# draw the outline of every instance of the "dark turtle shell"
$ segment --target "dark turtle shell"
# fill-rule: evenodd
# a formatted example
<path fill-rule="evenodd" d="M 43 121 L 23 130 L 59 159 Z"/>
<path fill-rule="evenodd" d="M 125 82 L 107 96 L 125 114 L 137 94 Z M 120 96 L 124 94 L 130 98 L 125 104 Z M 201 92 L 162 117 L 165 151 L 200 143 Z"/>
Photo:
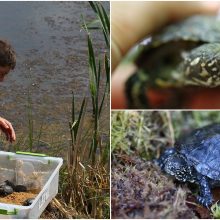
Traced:
<path fill-rule="evenodd" d="M 9 195 L 13 193 L 13 188 L 12 187 L 7 185 L 4 183 L 0 185 L 0 196 L 5 196 Z"/>
<path fill-rule="evenodd" d="M 125 91 L 127 98 L 127 104 L 129 108 L 175 108 L 179 107 L 186 102 L 181 100 L 185 95 L 185 91 L 190 88 L 197 89 L 198 87 L 205 88 L 214 88 L 220 86 L 220 19 L 212 15 L 196 15 L 165 27 L 162 31 L 159 31 L 143 41 L 131 52 L 133 61 L 137 68 L 133 74 L 127 79 L 125 87 Z M 164 91 L 164 94 L 159 94 Z"/>
<path fill-rule="evenodd" d="M 141 56 L 136 60 L 137 64 L 144 64 L 141 62 L 141 58 L 145 59 L 144 54 L 145 52 L 152 55 L 152 50 L 150 54 L 149 49 L 151 48 L 154 50 L 163 46 L 166 46 L 169 50 L 166 51 L 166 53 L 173 49 L 174 51 L 179 50 L 186 48 L 190 49 L 195 47 L 196 45 L 200 45 L 206 43 L 220 43 L 220 20 L 216 16 L 206 15 L 208 16 L 202 15 L 198 15 L 186 19 L 182 21 L 170 25 L 166 27 L 161 31 L 157 34 L 153 35 L 151 41 L 148 40 L 146 45 L 143 42 L 141 49 Z M 161 55 L 161 52 L 158 54 Z"/>
<path fill-rule="evenodd" d="M 185 156 L 189 163 L 194 166 L 197 171 L 203 175 L 207 176 L 212 179 L 216 180 L 220 180 L 220 124 L 213 124 L 197 129 L 179 139 L 176 143 L 175 146 L 178 152 Z"/>
<path fill-rule="evenodd" d="M 220 85 L 210 82 L 206 83 L 211 76 L 216 74 L 219 69 L 218 63 L 215 67 L 215 62 L 219 63 L 220 49 L 220 21 L 216 16 L 206 15 L 208 16 L 201 15 L 197 15 L 168 26 L 158 33 L 152 36 L 151 41 L 144 45 L 140 45 L 138 55 L 136 56 L 135 63 L 139 69 L 144 69 L 149 74 L 151 79 L 158 78 L 165 79 L 172 82 L 170 74 L 170 69 L 176 69 L 181 68 L 179 72 L 184 72 L 184 78 L 183 83 L 194 85 L 198 83 L 197 78 L 200 82 L 200 85 L 207 87 L 214 87 Z M 184 52 L 191 51 L 196 48 L 199 48 L 190 54 L 183 64 L 179 68 L 179 64 L 183 61 Z M 210 59 L 210 63 L 206 61 Z M 206 62 L 207 66 L 203 66 Z M 217 81 L 214 77 L 213 81 Z M 209 43 L 214 43 L 210 45 Z"/>
<path fill-rule="evenodd" d="M 158 35 L 154 36 L 154 45 L 156 44 L 155 42 L 159 42 L 164 43 L 171 41 L 177 41 L 182 40 L 189 41 L 193 41 L 197 42 L 197 41 L 213 43 L 214 42 L 220 42 L 220 28 L 219 23 L 220 25 L 220 20 L 214 15 L 206 15 L 208 16 L 202 15 L 196 15 L 198 16 L 193 16 L 177 23 L 175 24 L 170 25 L 164 29 L 164 31 Z"/>

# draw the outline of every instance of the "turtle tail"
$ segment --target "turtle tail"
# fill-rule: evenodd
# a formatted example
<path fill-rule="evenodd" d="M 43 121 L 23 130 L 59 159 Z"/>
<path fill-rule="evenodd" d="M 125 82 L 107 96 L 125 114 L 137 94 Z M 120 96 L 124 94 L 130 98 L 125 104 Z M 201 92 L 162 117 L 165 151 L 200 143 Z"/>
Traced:
<path fill-rule="evenodd" d="M 125 91 L 127 99 L 127 102 L 128 108 L 135 109 L 142 109 L 149 108 L 149 105 L 148 100 L 146 96 L 147 84 L 148 80 L 148 76 L 146 73 L 146 71 L 140 69 L 132 75 L 127 81 L 125 87 Z"/>

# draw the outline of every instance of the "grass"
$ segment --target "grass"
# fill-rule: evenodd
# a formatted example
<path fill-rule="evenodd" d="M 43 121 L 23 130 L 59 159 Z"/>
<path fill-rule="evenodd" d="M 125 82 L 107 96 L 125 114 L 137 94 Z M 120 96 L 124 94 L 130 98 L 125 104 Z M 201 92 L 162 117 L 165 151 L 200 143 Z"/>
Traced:
<path fill-rule="evenodd" d="M 116 111 L 111 113 L 112 123 L 111 133 L 112 139 L 112 152 L 123 152 L 127 154 L 132 154 L 134 153 L 146 158 L 149 159 L 159 153 L 162 148 L 169 146 L 173 146 L 174 140 L 178 138 L 181 134 L 188 130 L 195 128 L 200 127 L 207 125 L 211 123 L 220 122 L 220 115 L 218 111 L 181 111 L 183 112 L 175 111 Z"/>
<path fill-rule="evenodd" d="M 120 111 L 116 112 L 112 112 L 112 149 L 113 153 L 115 150 L 124 152 L 127 154 L 137 154 L 147 159 L 151 159 L 153 155 L 157 154 L 158 152 L 163 146 L 172 144 L 173 142 L 172 138 L 173 132 L 170 126 L 169 119 L 166 111 L 162 112 L 134 111 L 128 111 L 126 112 Z"/>
<path fill-rule="evenodd" d="M 109 63 L 109 19 L 107 14 L 101 3 L 97 2 L 89 2 L 92 8 L 96 14 L 106 43 L 106 52 L 103 54 L 96 55 L 90 33 L 91 30 L 84 20 L 84 28 L 87 34 L 88 53 L 89 61 L 89 86 L 93 109 L 93 121 L 91 129 L 86 129 L 84 122 L 87 115 L 86 107 L 88 102 L 86 97 L 83 99 L 78 114 L 75 104 L 75 98 L 73 94 L 72 107 L 72 117 L 69 125 L 71 140 L 71 144 L 69 148 L 67 164 L 62 173 L 61 186 L 62 184 L 61 195 L 64 208 L 72 207 L 72 216 L 70 211 L 69 215 L 73 218 L 110 218 L 109 185 L 109 141 L 102 143 L 102 132 L 100 128 L 100 122 L 103 109 L 106 98 L 109 93 L 109 76 L 110 72 Z M 100 88 L 103 81 L 103 71 L 105 74 L 104 92 L 102 94 Z"/>
<path fill-rule="evenodd" d="M 219 219 L 220 217 L 220 207 L 217 202 L 211 206 L 211 212 L 212 216 L 216 219 Z"/>
<path fill-rule="evenodd" d="M 28 147 L 29 145 L 29 151 L 32 152 L 33 148 L 33 128 L 34 130 L 33 123 L 33 115 L 32 102 L 30 94 L 30 91 L 28 91 L 28 103 L 27 107 L 28 111 L 28 130 L 29 132 L 28 136 L 29 142 Z"/>

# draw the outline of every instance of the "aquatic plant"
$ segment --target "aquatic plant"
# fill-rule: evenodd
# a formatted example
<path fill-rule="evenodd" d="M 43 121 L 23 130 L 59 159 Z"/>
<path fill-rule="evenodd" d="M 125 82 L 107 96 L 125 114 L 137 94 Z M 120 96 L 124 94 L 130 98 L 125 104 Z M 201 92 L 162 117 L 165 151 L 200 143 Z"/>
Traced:
<path fill-rule="evenodd" d="M 79 111 L 77 112 L 74 93 L 73 95 L 72 104 L 72 117 L 69 123 L 69 127 L 71 138 L 71 143 L 68 152 L 67 164 L 62 173 L 61 190 L 61 197 L 64 202 L 62 205 L 65 209 L 70 209 L 69 214 L 77 218 L 81 217 L 86 218 L 110 218 L 110 205 L 109 162 L 110 142 L 109 138 L 106 142 L 102 142 L 102 133 L 100 127 L 101 116 L 106 99 L 109 93 L 109 77 L 110 73 L 109 54 L 109 35 L 110 27 L 109 18 L 104 8 L 100 2 L 90 2 L 90 4 L 97 16 L 96 24 L 100 24 L 106 44 L 106 50 L 104 53 L 97 56 L 95 55 L 94 46 L 90 32 L 93 29 L 98 29 L 88 25 L 85 21 L 83 26 L 86 31 L 87 35 L 89 69 L 89 89 L 91 96 L 93 111 L 93 118 L 92 127 L 86 128 L 84 121 L 85 121 L 85 117 L 89 117 L 89 114 L 86 110 L 88 98 L 83 98 Z M 104 81 L 104 91 L 102 92 L 100 88 L 103 81 L 103 75 L 105 76 Z M 63 217 L 67 217 L 65 213 Z"/>

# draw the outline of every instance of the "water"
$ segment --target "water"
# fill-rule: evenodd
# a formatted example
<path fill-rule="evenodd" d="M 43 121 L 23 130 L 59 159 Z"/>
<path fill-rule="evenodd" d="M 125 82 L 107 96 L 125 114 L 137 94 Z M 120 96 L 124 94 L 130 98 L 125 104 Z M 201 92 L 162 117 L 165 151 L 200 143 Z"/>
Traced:
<path fill-rule="evenodd" d="M 87 39 L 85 31 L 81 29 L 82 21 L 81 15 L 83 15 L 86 21 L 94 20 L 95 16 L 88 2 L 0 2 L 0 21 L 1 33 L 0 38 L 8 40 L 14 46 L 17 56 L 17 64 L 15 70 L 8 74 L 4 82 L 0 84 L 0 115 L 12 122 L 17 134 L 17 138 L 26 135 L 28 130 L 27 104 L 28 90 L 32 101 L 34 128 L 36 131 L 43 125 L 43 131 L 41 137 L 43 137 L 52 144 L 58 141 L 63 141 L 69 139 L 68 128 L 68 122 L 70 119 L 72 92 L 74 90 L 78 106 L 85 94 L 88 96 L 88 68 Z M 104 39 L 101 32 L 96 30 L 92 35 L 96 47 L 104 52 Z M 104 119 L 104 130 L 108 130 L 109 125 L 108 112 L 109 105 L 106 103 L 105 109 L 107 110 Z M 91 105 L 88 105 L 88 111 L 91 112 Z M 108 8 L 109 3 L 105 3 Z"/>

